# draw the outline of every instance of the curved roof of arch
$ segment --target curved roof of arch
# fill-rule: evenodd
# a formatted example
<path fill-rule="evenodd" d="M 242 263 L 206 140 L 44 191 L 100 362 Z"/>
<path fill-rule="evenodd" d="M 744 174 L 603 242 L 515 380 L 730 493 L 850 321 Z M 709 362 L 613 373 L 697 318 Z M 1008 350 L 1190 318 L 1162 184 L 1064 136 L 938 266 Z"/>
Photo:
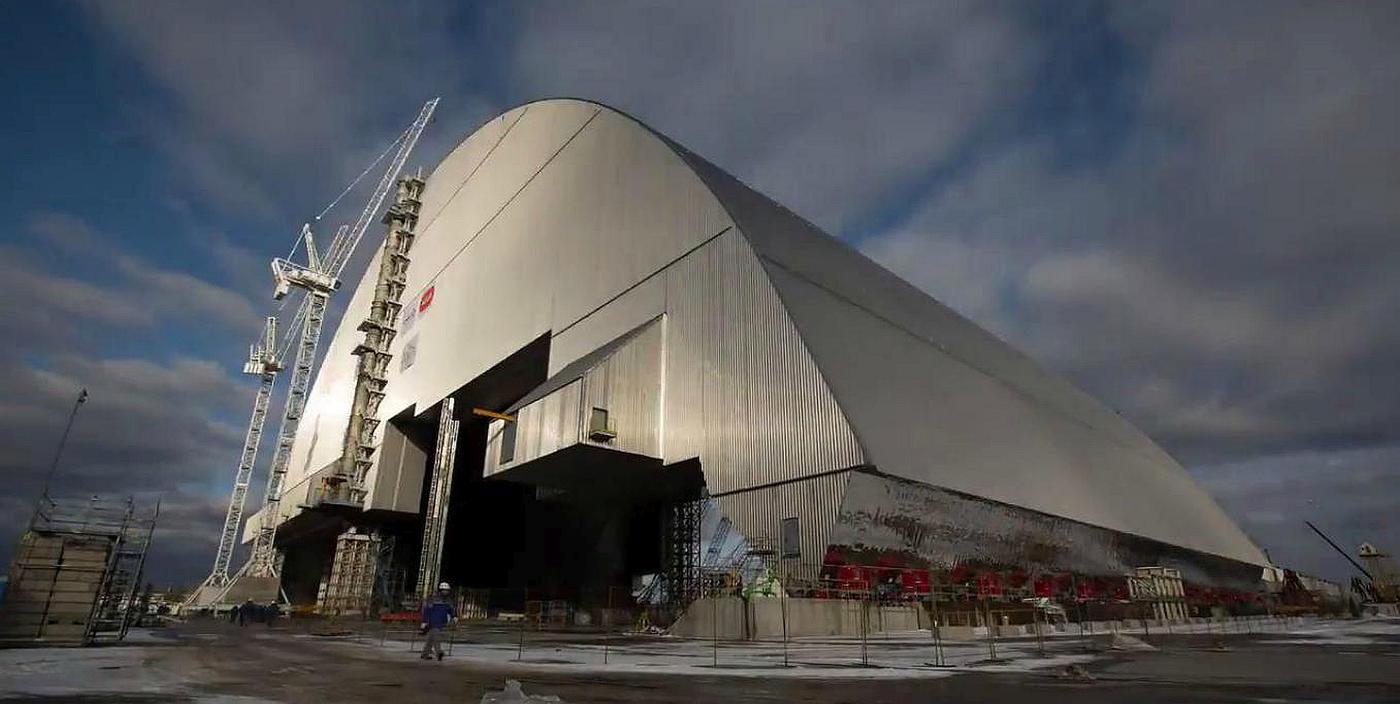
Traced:
<path fill-rule="evenodd" d="M 415 315 L 423 322 L 442 308 L 473 316 L 456 299 L 488 300 L 496 293 L 472 286 L 502 280 L 481 267 L 519 271 L 519 295 L 511 296 L 512 315 L 464 322 L 463 327 L 522 344 L 547 331 L 560 341 L 583 318 L 649 299 L 633 293 L 654 285 L 652 274 L 728 230 L 736 228 L 752 249 L 871 463 L 887 473 L 1251 563 L 1267 562 L 1259 550 L 1173 459 L 1124 419 L 942 304 L 707 161 L 626 114 L 587 100 L 549 99 L 519 106 L 484 124 L 441 162 L 427 182 L 408 290 L 418 296 L 436 286 L 431 306 Z M 501 358 L 497 351 L 454 346 L 451 360 L 436 359 L 430 345 L 419 346 L 416 375 L 433 377 L 434 384 L 390 383 L 385 417 L 407 407 L 425 408 Z M 335 345 L 353 345 L 354 310 L 367 308 L 374 263 L 353 298 L 322 372 L 328 386 L 344 386 L 352 370 L 334 368 Z M 495 227 L 532 242 L 509 247 L 484 234 Z M 639 310 L 609 340 L 663 311 Z M 607 243 L 571 237 L 573 227 L 607 233 Z M 536 216 L 512 223 L 522 209 L 508 204 L 528 196 Z M 321 394 L 321 413 L 349 397 L 343 392 Z M 554 371 L 593 349 L 589 347 L 550 366 Z M 551 288 L 547 295 L 521 294 L 533 286 Z M 565 276 L 566 271 L 587 271 L 593 276 Z M 415 333 L 405 329 L 400 344 Z"/>

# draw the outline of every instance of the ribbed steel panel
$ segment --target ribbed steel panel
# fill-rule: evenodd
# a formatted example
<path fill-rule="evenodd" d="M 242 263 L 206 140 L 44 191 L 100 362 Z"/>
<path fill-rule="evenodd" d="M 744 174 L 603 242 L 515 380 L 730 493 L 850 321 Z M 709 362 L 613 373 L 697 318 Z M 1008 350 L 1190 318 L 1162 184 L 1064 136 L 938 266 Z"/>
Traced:
<path fill-rule="evenodd" d="M 866 451 L 869 462 L 884 472 L 1084 522 L 1257 564 L 1266 563 L 1264 555 L 1178 463 L 1121 417 L 991 335 L 835 239 L 706 162 L 688 154 L 691 163 L 722 200 L 761 260 L 784 305 Z"/>
<path fill-rule="evenodd" d="M 392 364 L 381 415 L 392 418 L 411 407 L 426 409 L 540 335 L 569 329 L 619 297 L 731 223 L 726 212 L 670 146 L 624 115 L 583 101 L 560 100 L 537 103 L 512 110 L 471 135 L 428 177 L 407 286 L 409 301 L 416 302 L 431 288 L 432 302 L 414 316 L 411 330 L 398 337 L 390 353 L 402 359 L 401 345 L 415 339 L 418 353 L 411 367 Z M 349 352 L 360 335 L 355 329 L 367 309 L 372 283 L 362 278 L 332 341 L 308 401 L 294 448 L 288 483 L 292 485 L 339 456 L 348 419 L 355 358 Z M 661 285 L 652 284 L 649 297 L 628 313 L 653 317 L 660 313 Z M 587 347 L 585 338 L 606 326 L 594 326 L 591 333 L 580 326 L 577 347 Z M 556 370 L 567 361 L 550 362 Z"/>
<path fill-rule="evenodd" d="M 579 442 L 581 425 L 579 414 L 583 385 L 582 380 L 577 380 L 532 404 L 521 409 L 517 416 L 516 445 L 511 464 L 517 464 L 546 455 Z M 499 435 L 494 443 L 496 459 L 499 459 Z"/>
<path fill-rule="evenodd" d="M 781 522 L 790 516 L 800 519 L 801 553 L 799 558 L 782 560 L 783 566 L 790 575 L 813 577 L 822 562 L 831 539 L 832 531 L 851 477 L 851 471 L 842 471 L 769 487 L 747 490 L 720 496 L 715 499 L 738 533 L 751 540 L 759 537 L 771 539 L 775 547 L 779 547 Z"/>
<path fill-rule="evenodd" d="M 660 457 L 660 419 L 662 334 L 663 327 L 659 319 L 583 376 L 583 401 L 579 409 L 579 421 L 586 427 L 592 408 L 607 410 L 610 423 L 617 434 L 612 441 L 605 443 L 594 442 L 588 436 L 588 427 L 581 428 L 582 442 L 653 457 Z"/>
<path fill-rule="evenodd" d="M 550 358 L 548 374 L 552 376 L 571 363 L 600 348 L 624 334 L 665 313 L 665 276 L 658 274 L 649 278 L 568 327 L 554 330 L 550 342 Z"/>
<path fill-rule="evenodd" d="M 573 444 L 582 443 L 660 458 L 661 364 L 663 329 L 662 321 L 658 319 L 579 377 L 516 411 L 516 444 L 512 460 L 506 468 L 533 460 Z M 587 425 L 593 408 L 605 409 L 617 437 L 608 442 L 597 442 L 589 439 Z M 488 444 L 487 475 L 501 470 L 500 453 L 504 426 L 498 421 L 492 425 Z"/>
<path fill-rule="evenodd" d="M 666 271 L 668 321 L 665 372 L 665 461 L 671 463 L 698 456 L 711 494 L 798 478 L 861 464 L 864 460 L 858 443 L 760 265 L 740 234 L 732 231 L 719 236 Z"/>

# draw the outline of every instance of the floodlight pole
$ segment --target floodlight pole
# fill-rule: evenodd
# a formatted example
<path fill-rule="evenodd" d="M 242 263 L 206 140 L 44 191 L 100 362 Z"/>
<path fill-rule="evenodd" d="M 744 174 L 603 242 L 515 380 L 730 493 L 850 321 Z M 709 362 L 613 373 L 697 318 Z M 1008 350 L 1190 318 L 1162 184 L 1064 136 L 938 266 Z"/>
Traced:
<path fill-rule="evenodd" d="M 88 399 L 88 391 L 84 388 L 80 392 L 74 403 L 50 467 L 45 477 L 42 488 L 41 498 L 48 496 L 51 481 L 56 471 L 79 408 Z"/>

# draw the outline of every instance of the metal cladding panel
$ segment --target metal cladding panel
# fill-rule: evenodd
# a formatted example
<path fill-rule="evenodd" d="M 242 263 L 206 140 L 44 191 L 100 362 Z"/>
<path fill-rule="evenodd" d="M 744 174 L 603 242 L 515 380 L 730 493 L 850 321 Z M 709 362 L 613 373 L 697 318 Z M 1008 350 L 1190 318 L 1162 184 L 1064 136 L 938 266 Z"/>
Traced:
<path fill-rule="evenodd" d="M 579 415 L 583 385 L 582 379 L 567 385 L 534 403 L 521 409 L 517 415 L 516 444 L 512 464 L 517 464 L 529 461 L 578 443 L 580 439 L 581 420 Z M 499 460 L 499 436 L 495 443 L 497 460 Z"/>
<path fill-rule="evenodd" d="M 368 502 L 376 508 L 404 512 L 418 512 L 422 485 L 429 463 L 429 456 L 392 424 L 384 424 L 382 442 L 378 450 L 380 460 L 376 464 L 376 479 Z"/>
<path fill-rule="evenodd" d="M 423 410 L 550 329 L 554 288 L 579 274 L 556 271 L 548 260 L 549 235 L 558 235 L 540 226 L 557 195 L 537 186 L 539 176 L 553 168 L 598 115 L 598 107 L 574 102 L 531 105 L 518 109 L 519 117 L 502 135 L 473 135 L 469 140 L 499 141 L 465 182 L 454 184 L 428 176 L 404 299 L 418 302 L 412 323 L 402 327 L 391 350 L 398 360 L 404 345 L 415 342 L 414 364 L 391 375 L 380 412 L 391 417 L 412 405 Z M 470 152 L 450 154 L 443 167 L 457 158 L 469 158 Z M 577 237 L 600 234 L 576 227 Z"/>
<path fill-rule="evenodd" d="M 770 538 L 776 547 L 780 540 L 780 529 L 783 519 L 799 517 L 801 556 L 793 560 L 782 560 L 784 565 L 799 576 L 814 576 L 824 559 L 852 472 L 840 471 L 789 483 L 737 492 L 715 497 L 724 515 L 730 518 L 735 530 L 750 540 L 757 537 Z"/>
<path fill-rule="evenodd" d="M 722 201 L 752 245 L 868 455 L 881 471 L 1239 560 L 1264 565 L 1265 556 L 1172 458 L 1124 419 L 924 293 L 702 159 L 677 147 Z"/>
<path fill-rule="evenodd" d="M 864 463 L 862 450 L 758 261 L 740 234 L 729 230 L 667 269 L 667 338 L 666 342 L 663 456 L 668 464 L 699 456 L 709 491 L 714 494 L 813 475 Z"/>
<path fill-rule="evenodd" d="M 505 421 L 499 420 L 493 420 L 488 423 L 486 456 L 483 463 L 483 476 L 490 476 L 500 471 L 502 467 L 500 451 L 506 425 Z M 518 423 L 519 415 L 516 416 Z"/>
<path fill-rule="evenodd" d="M 1041 403 L 1121 442 L 1169 458 L 1157 445 L 1117 414 L 1060 377 L 1041 368 L 1033 360 L 850 247 L 682 147 L 675 145 L 724 203 L 760 257 L 799 276 L 815 281 L 848 301 L 921 338 L 948 355 L 958 359 Z"/>
<path fill-rule="evenodd" d="M 400 345 L 417 335 L 416 362 L 389 383 L 384 412 L 391 415 L 413 403 L 424 409 L 543 333 L 566 330 L 729 224 L 728 216 L 686 165 L 667 145 L 629 118 L 598 106 L 568 100 L 531 104 L 437 220 L 426 222 L 412 256 L 408 290 L 421 297 L 431 289 L 431 305 L 417 315 L 414 332 L 399 335 Z M 526 142 L 539 146 L 516 158 L 512 145 Z M 530 170 L 504 164 L 516 159 L 538 162 Z M 423 211 L 432 212 L 431 194 L 425 194 Z"/>
<path fill-rule="evenodd" d="M 1258 565 L 1191 551 L 1183 547 L 1099 527 L 905 479 L 863 471 L 853 471 L 830 542 L 846 561 L 864 564 L 888 563 L 904 566 L 945 570 L 958 566 L 1028 572 L 1066 572 L 1089 576 L 1120 577 L 1144 565 L 1178 568 L 1187 582 L 1252 591 L 1257 587 L 1261 572 Z"/>
<path fill-rule="evenodd" d="M 579 417 L 583 442 L 650 457 L 660 457 L 661 352 L 664 326 L 659 319 L 584 375 Z M 593 408 L 605 409 L 617 435 L 610 443 L 595 442 L 588 437 L 589 414 Z"/>
<path fill-rule="evenodd" d="M 866 448 L 872 464 L 887 473 L 1071 519 L 1256 564 L 1265 564 L 1264 556 L 1182 469 L 1159 453 L 1120 443 L 1116 438 L 1042 404 L 999 379 L 972 368 L 921 339 L 779 266 L 769 270 L 816 357 L 825 361 L 826 376 Z"/>
<path fill-rule="evenodd" d="M 510 466 L 516 466 L 578 443 L 590 444 L 641 455 L 660 457 L 661 354 L 664 327 L 659 317 L 580 376 L 516 410 L 516 444 Z M 589 438 L 587 425 L 593 408 L 605 409 L 617 437 L 608 442 L 595 442 Z M 499 472 L 503 426 L 497 421 L 490 430 L 486 474 Z"/>
<path fill-rule="evenodd" d="M 728 215 L 668 143 L 628 117 L 595 104 L 572 100 L 549 100 L 514 109 L 475 132 L 428 176 L 407 285 L 381 418 L 394 417 L 409 407 L 427 408 L 544 333 L 570 330 L 580 319 L 618 298 L 730 223 Z M 362 335 L 355 328 L 368 312 L 373 276 L 362 279 L 328 349 L 294 445 L 289 487 L 340 456 L 353 388 L 356 359 L 349 354 Z M 659 286 L 653 285 L 653 298 L 640 306 L 658 315 Z M 381 246 L 375 232 L 362 246 Z"/>
<path fill-rule="evenodd" d="M 597 310 L 564 329 L 556 329 L 550 341 L 548 376 L 552 376 L 568 365 L 626 333 L 663 314 L 665 310 L 665 276 L 657 275 L 649 278 Z"/>

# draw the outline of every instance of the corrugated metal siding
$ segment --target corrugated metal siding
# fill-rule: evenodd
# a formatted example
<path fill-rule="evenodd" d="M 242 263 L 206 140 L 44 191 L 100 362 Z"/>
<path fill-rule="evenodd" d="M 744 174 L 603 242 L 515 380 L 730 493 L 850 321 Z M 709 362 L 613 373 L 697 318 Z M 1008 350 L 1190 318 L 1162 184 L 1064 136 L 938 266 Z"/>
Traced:
<path fill-rule="evenodd" d="M 509 112 L 475 132 L 434 170 L 428 181 L 406 290 L 415 299 L 431 286 L 435 292 L 431 307 L 417 314 L 411 330 L 395 338 L 387 395 L 380 408 L 382 418 L 394 417 L 412 406 L 423 411 L 543 333 L 564 330 L 730 224 L 727 213 L 670 147 L 624 115 L 581 101 L 557 100 L 531 104 Z M 323 341 L 329 348 L 311 392 L 294 447 L 290 486 L 338 456 L 347 423 L 356 367 L 350 350 L 363 336 L 355 329 L 367 310 L 374 285 L 372 271 L 356 285 L 348 313 Z M 628 298 L 639 303 L 619 324 L 629 327 L 661 313 L 659 285 Z M 413 338 L 418 346 L 415 363 L 403 370 L 401 346 Z M 372 232 L 362 247 L 374 247 L 383 230 Z M 609 331 L 596 327 L 583 333 L 609 336 Z M 561 368 L 569 360 L 551 360 L 552 369 Z M 577 348 L 590 348 L 580 333 Z"/>
<path fill-rule="evenodd" d="M 549 454 L 579 441 L 580 423 L 579 411 L 583 384 L 581 380 L 577 380 L 532 404 L 521 409 L 517 416 L 516 443 L 513 462 L 517 464 Z"/>
<path fill-rule="evenodd" d="M 862 450 L 756 258 L 740 233 L 731 231 L 709 242 L 667 270 L 667 320 L 664 459 L 668 464 L 699 456 L 709 491 L 714 494 L 808 476 L 864 463 Z"/>
<path fill-rule="evenodd" d="M 779 547 L 781 522 L 788 517 L 800 518 L 801 540 L 801 556 L 795 560 L 783 560 L 784 566 L 797 576 L 815 576 L 831 540 L 831 534 L 852 473 L 843 471 L 794 482 L 715 497 L 723 513 L 732 521 L 734 529 L 747 538 L 764 537 L 772 540 L 775 547 Z"/>
<path fill-rule="evenodd" d="M 553 376 L 568 365 L 600 348 L 626 333 L 665 313 L 665 276 L 655 275 L 564 329 L 554 329 L 550 340 L 548 376 Z"/>
<path fill-rule="evenodd" d="M 592 408 L 605 409 L 618 435 L 611 443 L 598 443 L 588 440 L 586 427 L 582 429 L 581 438 L 587 443 L 654 457 L 660 457 L 660 423 L 662 328 L 659 319 L 587 373 L 583 379 L 583 403 L 579 412 L 579 421 L 587 425 Z"/>
<path fill-rule="evenodd" d="M 661 357 L 663 326 L 659 318 L 578 378 L 516 411 L 516 446 L 510 467 L 535 459 L 579 442 L 655 457 L 660 457 Z M 601 443 L 588 440 L 586 426 L 592 408 L 606 409 L 618 436 L 611 442 Z M 494 421 L 490 428 L 486 475 L 500 470 L 500 446 L 504 439 L 502 422 Z"/>
<path fill-rule="evenodd" d="M 551 370 L 563 367 L 565 357 L 597 346 L 585 338 L 605 339 L 666 305 L 660 368 L 658 453 L 669 463 L 699 456 L 711 492 L 723 492 L 809 476 L 864 463 L 862 450 L 754 253 L 711 193 L 669 146 L 625 117 L 590 105 L 563 101 L 531 105 L 475 135 L 430 178 L 409 284 L 411 295 L 434 287 L 433 304 L 415 317 L 413 335 L 418 345 L 416 362 L 404 371 L 394 367 L 382 413 L 389 417 L 412 405 L 426 408 L 546 330 L 578 332 L 573 345 L 561 340 L 559 359 L 551 359 Z M 584 383 L 568 386 L 522 412 L 514 461 L 539 456 L 579 441 Z M 307 410 L 327 413 L 319 425 L 332 432 L 316 444 L 308 426 L 299 435 L 295 452 L 317 467 L 332 458 L 345 424 L 341 403 L 324 403 L 330 381 L 353 372 L 353 358 L 339 349 L 354 342 L 358 314 L 341 324 Z M 637 396 L 622 403 L 641 408 L 653 402 L 640 387 L 623 392 Z M 487 467 L 497 470 L 500 428 L 495 424 Z M 610 368 L 602 389 L 610 389 L 628 374 Z M 633 414 L 626 410 L 616 418 L 621 427 Z M 630 288 L 651 275 L 656 283 Z"/>

